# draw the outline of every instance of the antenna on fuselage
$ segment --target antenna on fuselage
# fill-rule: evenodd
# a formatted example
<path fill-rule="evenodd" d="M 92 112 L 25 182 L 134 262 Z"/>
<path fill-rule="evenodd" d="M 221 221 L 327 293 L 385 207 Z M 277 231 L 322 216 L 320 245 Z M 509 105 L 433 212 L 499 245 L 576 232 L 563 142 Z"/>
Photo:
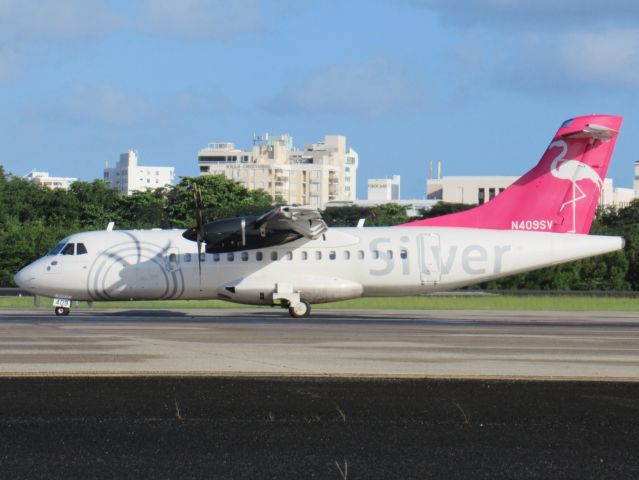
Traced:
<path fill-rule="evenodd" d="M 358 228 L 363 228 L 366 219 L 365 218 L 361 218 L 358 220 L 357 227 Z"/>
<path fill-rule="evenodd" d="M 110 232 L 113 231 L 114 225 L 115 227 L 115 223 L 114 221 L 110 221 L 107 226 L 106 229 L 106 231 Z"/>

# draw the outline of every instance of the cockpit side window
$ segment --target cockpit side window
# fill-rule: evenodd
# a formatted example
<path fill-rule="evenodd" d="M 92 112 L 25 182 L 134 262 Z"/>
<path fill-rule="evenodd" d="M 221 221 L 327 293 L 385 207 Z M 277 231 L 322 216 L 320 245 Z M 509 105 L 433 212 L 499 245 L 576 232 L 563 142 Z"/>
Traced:
<path fill-rule="evenodd" d="M 74 255 L 74 251 L 75 245 L 74 243 L 68 243 L 64 248 L 61 253 L 63 255 Z"/>
<path fill-rule="evenodd" d="M 78 243 L 76 247 L 76 255 L 81 255 L 86 254 L 88 253 L 86 248 L 84 244 L 82 243 Z"/>
<path fill-rule="evenodd" d="M 59 243 L 47 254 L 50 255 L 56 255 L 61 252 L 61 251 L 64 247 L 66 245 L 66 241 L 63 241 Z"/>

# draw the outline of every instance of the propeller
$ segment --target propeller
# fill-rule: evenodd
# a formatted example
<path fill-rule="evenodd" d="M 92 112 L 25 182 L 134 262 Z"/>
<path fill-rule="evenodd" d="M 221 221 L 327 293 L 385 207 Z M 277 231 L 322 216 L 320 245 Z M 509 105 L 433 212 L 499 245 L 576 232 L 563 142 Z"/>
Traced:
<path fill-rule="evenodd" d="M 205 235 L 202 214 L 202 210 L 203 206 L 201 190 L 198 187 L 196 183 L 193 187 L 193 191 L 196 223 L 195 233 L 197 244 L 198 264 L 198 268 L 200 289 L 201 291 L 202 269 L 202 260 L 201 256 L 202 248 L 202 243 Z"/>

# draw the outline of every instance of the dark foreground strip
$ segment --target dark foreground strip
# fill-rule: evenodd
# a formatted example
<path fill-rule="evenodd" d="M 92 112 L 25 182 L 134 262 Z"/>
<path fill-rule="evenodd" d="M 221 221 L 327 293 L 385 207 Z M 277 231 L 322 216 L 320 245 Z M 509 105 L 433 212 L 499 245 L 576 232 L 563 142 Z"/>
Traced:
<path fill-rule="evenodd" d="M 168 377 L 102 378 L 0 378 L 0 478 L 324 478 L 331 479 L 446 478 L 522 478 L 639 479 L 639 383 L 341 379 L 301 378 L 172 378 Z"/>

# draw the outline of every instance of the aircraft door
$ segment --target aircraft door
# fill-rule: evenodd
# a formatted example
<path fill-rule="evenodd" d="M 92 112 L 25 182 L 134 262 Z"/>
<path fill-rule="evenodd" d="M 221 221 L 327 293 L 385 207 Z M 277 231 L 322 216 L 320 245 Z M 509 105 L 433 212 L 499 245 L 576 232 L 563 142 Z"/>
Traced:
<path fill-rule="evenodd" d="M 421 284 L 424 285 L 436 285 L 441 279 L 441 269 L 440 240 L 439 235 L 433 234 L 422 234 L 418 236 L 418 254 Z"/>

